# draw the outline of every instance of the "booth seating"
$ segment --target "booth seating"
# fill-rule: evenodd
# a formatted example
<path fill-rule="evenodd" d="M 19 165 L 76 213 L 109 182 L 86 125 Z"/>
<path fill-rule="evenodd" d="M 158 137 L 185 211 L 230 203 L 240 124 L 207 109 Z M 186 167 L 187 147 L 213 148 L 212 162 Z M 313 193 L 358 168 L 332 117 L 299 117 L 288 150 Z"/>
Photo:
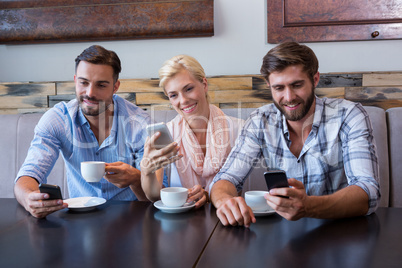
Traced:
<path fill-rule="evenodd" d="M 387 207 L 402 207 L 402 186 L 402 155 L 401 151 L 402 145 L 402 141 L 400 138 L 402 131 L 402 107 L 388 109 L 387 111 L 377 107 L 365 106 L 371 120 L 373 126 L 380 171 L 380 183 L 382 196 L 380 206 Z M 19 169 L 24 161 L 31 141 L 33 137 L 34 128 L 42 115 L 38 113 L 36 114 L 16 114 L 0 115 L 0 151 L 0 163 L 4 167 L 0 175 L 0 198 L 14 198 L 13 188 L 14 181 Z M 55 165 L 48 178 L 48 183 L 59 185 L 62 189 L 63 198 L 68 198 L 67 183 L 63 159 L 60 156 Z M 254 189 L 267 190 L 263 174 L 266 169 L 260 163 L 264 161 L 259 161 L 259 163 L 254 169 L 245 183 L 243 192 Z M 148 111 L 155 122 L 168 122 L 176 116 L 176 111 L 171 110 Z M 249 115 L 256 108 L 243 108 L 241 109 L 222 109 L 226 114 L 235 117 L 247 119 Z"/>

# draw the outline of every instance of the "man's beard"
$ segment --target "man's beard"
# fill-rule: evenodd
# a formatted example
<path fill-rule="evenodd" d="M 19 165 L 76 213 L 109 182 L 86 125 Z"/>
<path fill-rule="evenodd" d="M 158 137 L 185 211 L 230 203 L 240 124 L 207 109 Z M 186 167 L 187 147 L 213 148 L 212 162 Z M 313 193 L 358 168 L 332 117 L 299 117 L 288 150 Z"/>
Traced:
<path fill-rule="evenodd" d="M 314 88 L 312 88 L 312 92 L 305 102 L 301 99 L 299 97 L 296 101 L 287 103 L 285 102 L 280 105 L 274 100 L 273 101 L 275 105 L 285 117 L 288 121 L 298 121 L 302 119 L 306 116 L 310 109 L 315 99 Z M 294 104 L 299 103 L 299 101 L 302 106 L 301 109 L 299 107 L 297 110 L 288 112 L 283 106 L 284 105 L 290 105 Z"/>
<path fill-rule="evenodd" d="M 90 98 L 87 96 L 79 96 L 78 98 L 79 106 L 81 109 L 84 115 L 91 116 L 97 116 L 105 112 L 109 107 L 112 103 L 112 101 L 110 104 L 106 105 L 107 104 L 103 101 L 100 101 L 94 98 Z M 83 101 L 86 99 L 87 100 L 94 101 L 98 102 L 98 105 L 94 107 L 88 107 L 83 105 Z"/>

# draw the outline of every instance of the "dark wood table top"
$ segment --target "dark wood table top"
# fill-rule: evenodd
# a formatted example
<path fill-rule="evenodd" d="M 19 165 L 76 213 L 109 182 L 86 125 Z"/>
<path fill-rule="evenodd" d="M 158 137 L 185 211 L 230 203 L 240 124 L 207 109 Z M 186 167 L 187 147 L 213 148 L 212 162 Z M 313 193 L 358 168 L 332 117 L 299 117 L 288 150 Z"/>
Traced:
<path fill-rule="evenodd" d="M 378 208 L 377 212 L 369 216 L 337 220 L 324 220 L 308 218 L 304 218 L 298 221 L 288 221 L 276 214 L 257 218 L 257 223 L 251 225 L 249 229 L 241 227 L 224 227 L 219 223 L 199 261 L 197 267 L 322 267 L 328 268 L 332 267 L 343 268 L 351 267 L 355 268 L 380 267 L 402 267 L 402 208 Z"/>
<path fill-rule="evenodd" d="M 90 212 L 72 212 L 67 209 L 51 214 L 45 219 L 37 219 L 31 216 L 19 205 L 15 199 L 0 199 L 0 267 L 192 267 L 196 262 L 218 222 L 215 211 L 210 205 L 198 210 L 193 210 L 179 214 L 167 214 L 158 210 L 149 202 L 132 202 L 110 201 Z"/>
<path fill-rule="evenodd" d="M 402 267 L 402 208 L 379 208 L 375 214 L 365 217 L 336 220 L 325 220 L 306 218 L 294 222 L 285 220 L 276 214 L 257 218 L 257 222 L 249 228 L 239 227 L 224 227 L 218 221 L 214 208 L 208 205 L 201 209 L 179 214 L 166 214 L 158 210 L 149 202 L 128 202 L 110 201 L 91 212 L 80 213 L 64 210 L 55 213 L 44 219 L 37 219 L 31 216 L 13 199 L 0 199 L 0 267 L 326 267 L 358 268 L 375 267 Z"/>

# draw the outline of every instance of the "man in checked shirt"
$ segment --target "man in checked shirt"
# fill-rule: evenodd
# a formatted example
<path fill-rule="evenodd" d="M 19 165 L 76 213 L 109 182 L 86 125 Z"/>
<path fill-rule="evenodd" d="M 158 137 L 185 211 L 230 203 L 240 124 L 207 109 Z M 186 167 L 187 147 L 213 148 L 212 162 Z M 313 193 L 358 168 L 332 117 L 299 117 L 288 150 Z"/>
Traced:
<path fill-rule="evenodd" d="M 367 113 L 360 104 L 341 99 L 319 98 L 315 96 L 315 88 L 319 82 L 318 61 L 314 53 L 309 47 L 293 42 L 286 42 L 270 50 L 263 59 L 261 71 L 271 91 L 273 102 L 258 109 L 250 115 L 225 164 L 214 179 L 211 188 L 211 199 L 217 210 L 217 215 L 223 225 L 237 225 L 249 227 L 256 219 L 251 208 L 247 206 L 244 199 L 238 195 L 255 162 L 262 158 L 270 170 L 280 169 L 286 171 L 290 187 L 272 189 L 265 197 L 268 204 L 280 215 L 289 220 L 297 220 L 303 217 L 326 218 L 342 218 L 370 214 L 376 210 L 380 197 L 378 165 L 371 124 Z"/>

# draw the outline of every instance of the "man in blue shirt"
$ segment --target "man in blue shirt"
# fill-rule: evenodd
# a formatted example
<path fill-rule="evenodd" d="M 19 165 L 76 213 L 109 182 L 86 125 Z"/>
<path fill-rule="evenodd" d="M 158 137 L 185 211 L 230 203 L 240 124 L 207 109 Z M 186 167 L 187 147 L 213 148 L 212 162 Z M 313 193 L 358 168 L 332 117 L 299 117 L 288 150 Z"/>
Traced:
<path fill-rule="evenodd" d="M 65 161 L 69 194 L 70 198 L 88 196 L 94 196 L 117 200 L 147 200 L 141 186 L 139 165 L 143 154 L 143 147 L 146 137 L 145 127 L 150 121 L 149 115 L 140 108 L 116 95 L 120 82 L 118 78 L 121 68 L 120 60 L 116 53 L 99 46 L 91 46 L 82 52 L 76 59 L 75 74 L 74 78 L 76 91 L 76 99 L 67 103 L 61 102 L 44 114 L 36 126 L 34 137 L 26 158 L 17 176 L 14 191 L 17 199 L 21 205 L 35 217 L 42 218 L 53 212 L 68 207 L 62 200 L 47 200 L 49 196 L 39 192 L 38 187 L 39 183 L 46 183 L 48 176 L 60 153 Z M 84 161 L 106 161 L 105 174 L 101 181 L 96 183 L 87 183 L 81 175 L 79 164 Z"/>
<path fill-rule="evenodd" d="M 370 120 L 364 108 L 359 104 L 341 99 L 317 98 L 313 92 L 319 81 L 318 61 L 313 51 L 306 46 L 291 41 L 279 45 L 268 52 L 263 61 L 261 71 L 271 91 L 273 102 L 258 109 L 250 115 L 227 160 L 219 173 L 215 176 L 211 190 L 211 199 L 217 210 L 217 214 L 223 225 L 243 225 L 247 227 L 256 220 L 253 211 L 246 204 L 243 198 L 237 196 L 252 169 L 254 163 L 262 157 L 269 169 L 286 171 L 290 188 L 275 188 L 265 195 L 267 202 L 278 214 L 289 220 L 297 220 L 303 217 L 326 218 L 341 218 L 369 214 L 375 211 L 380 197 L 377 159 Z"/>

